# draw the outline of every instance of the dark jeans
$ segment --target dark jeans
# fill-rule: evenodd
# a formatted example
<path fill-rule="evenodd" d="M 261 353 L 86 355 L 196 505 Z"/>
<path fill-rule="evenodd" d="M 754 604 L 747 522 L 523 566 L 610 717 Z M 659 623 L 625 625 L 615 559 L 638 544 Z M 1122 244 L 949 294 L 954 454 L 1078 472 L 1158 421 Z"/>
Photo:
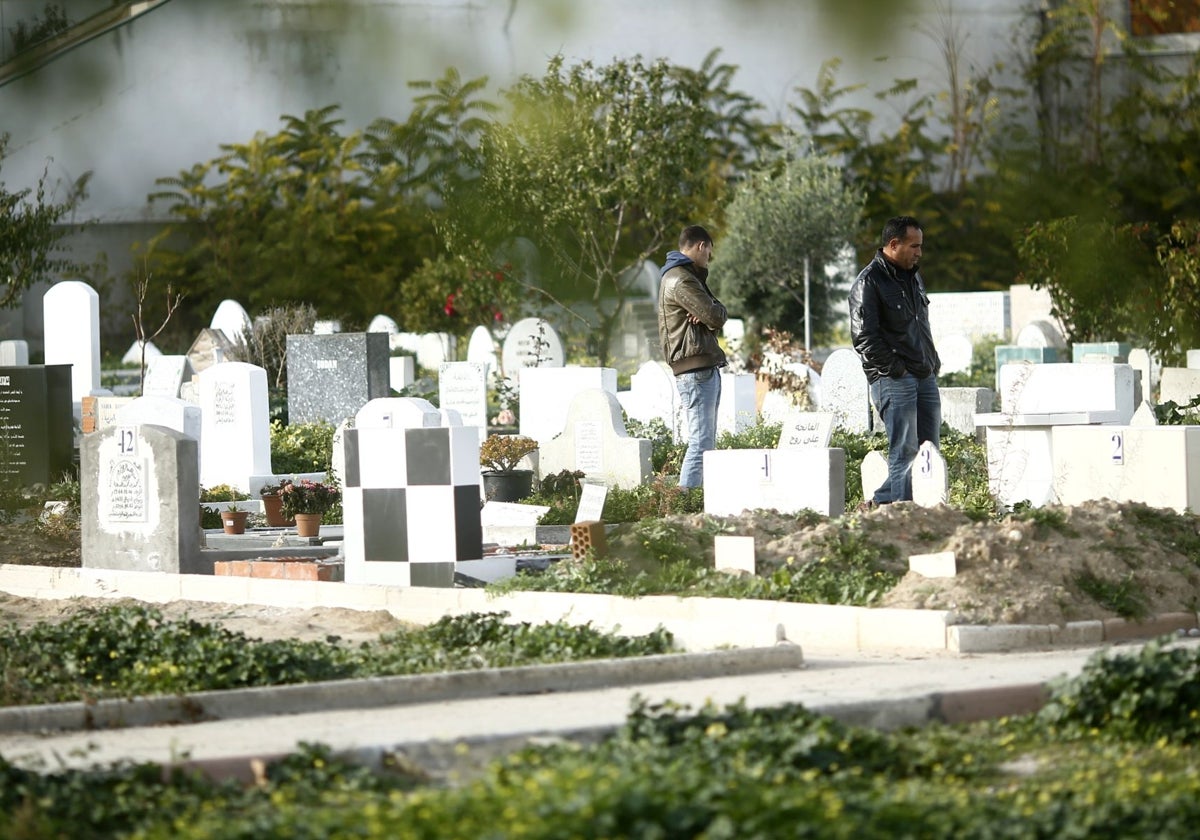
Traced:
<path fill-rule="evenodd" d="M 941 418 L 940 399 L 936 376 L 920 378 L 907 373 L 896 379 L 885 377 L 870 384 L 870 396 L 883 421 L 889 439 L 889 477 L 874 493 L 873 500 L 879 504 L 912 500 L 911 468 L 921 442 L 928 441 L 939 447 Z"/>

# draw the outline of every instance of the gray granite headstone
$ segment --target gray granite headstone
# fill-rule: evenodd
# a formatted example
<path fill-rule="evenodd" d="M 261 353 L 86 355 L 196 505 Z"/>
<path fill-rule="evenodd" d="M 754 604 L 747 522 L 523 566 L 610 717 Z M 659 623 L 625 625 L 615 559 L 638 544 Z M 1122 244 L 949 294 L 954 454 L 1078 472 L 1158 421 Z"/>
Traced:
<path fill-rule="evenodd" d="M 187 574 L 212 574 L 212 564 L 201 559 L 199 543 L 199 482 L 197 442 L 176 431 L 152 425 L 120 426 L 85 436 L 81 446 L 81 540 L 83 568 L 152 571 Z"/>
<path fill-rule="evenodd" d="M 389 397 L 390 393 L 389 339 L 387 333 L 341 333 L 325 335 L 287 335 L 288 397 L 289 423 L 303 423 L 323 421 L 336 425 L 348 417 L 352 417 L 372 399 Z"/>
<path fill-rule="evenodd" d="M 53 483 L 71 468 L 73 451 L 73 423 L 71 365 L 36 366 L 0 367 L 0 481 L 14 481 L 20 486 Z"/>
<path fill-rule="evenodd" d="M 821 409 L 834 414 L 836 426 L 852 433 L 866 433 L 872 430 L 872 417 L 868 381 L 858 354 L 851 349 L 840 349 L 834 351 L 825 362 L 821 375 L 822 396 Z"/>

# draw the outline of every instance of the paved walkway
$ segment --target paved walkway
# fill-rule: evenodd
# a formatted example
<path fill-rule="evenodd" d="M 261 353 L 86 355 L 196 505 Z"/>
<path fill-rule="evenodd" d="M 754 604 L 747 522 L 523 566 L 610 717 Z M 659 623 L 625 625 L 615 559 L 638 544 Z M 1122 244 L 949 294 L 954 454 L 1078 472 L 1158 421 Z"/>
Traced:
<path fill-rule="evenodd" d="M 697 707 L 707 702 L 723 705 L 743 699 L 754 708 L 797 702 L 850 722 L 889 727 L 943 720 L 964 720 L 1025 712 L 1042 702 L 1045 683 L 1059 676 L 1076 674 L 1097 648 L 968 656 L 949 654 L 909 655 L 812 652 L 803 667 L 785 671 L 567 692 L 520 694 L 522 684 L 499 686 L 498 696 L 323 712 L 318 695 L 311 711 L 280 716 L 236 718 L 186 725 L 51 734 L 21 733 L 0 735 L 0 755 L 29 766 L 85 766 L 122 760 L 195 763 L 214 775 L 250 777 L 251 761 L 286 754 L 303 742 L 322 743 L 371 761 L 398 749 L 436 774 L 451 766 L 462 770 L 534 736 L 584 736 L 604 732 L 621 724 L 635 696 L 657 701 L 671 700 Z M 453 745 L 464 742 L 472 747 L 466 758 Z M 361 681 L 365 693 L 372 681 Z M 1132 651 L 1136 644 L 1115 648 Z"/>

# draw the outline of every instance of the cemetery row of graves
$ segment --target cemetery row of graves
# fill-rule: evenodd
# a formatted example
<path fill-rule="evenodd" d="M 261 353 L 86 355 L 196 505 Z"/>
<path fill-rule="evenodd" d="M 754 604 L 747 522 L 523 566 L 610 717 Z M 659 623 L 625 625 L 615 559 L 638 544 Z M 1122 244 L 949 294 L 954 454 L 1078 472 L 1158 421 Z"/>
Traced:
<path fill-rule="evenodd" d="M 233 360 L 251 319 L 234 301 L 226 301 L 186 355 L 153 355 L 137 396 L 106 395 L 99 386 L 98 296 L 86 283 L 66 281 L 46 293 L 46 365 L 28 365 L 19 342 L 5 342 L 0 393 L 8 476 L 24 484 L 49 483 L 69 469 L 78 446 L 84 567 L 211 574 L 214 567 L 200 535 L 200 492 L 222 487 L 243 498 L 286 482 L 339 495 L 342 521 L 337 535 L 347 583 L 452 587 L 458 575 L 489 583 L 513 576 L 518 562 L 513 552 L 487 555 L 482 548 L 502 534 L 508 546 L 539 543 L 538 523 L 565 522 L 590 487 L 604 490 L 587 518 L 605 521 L 691 511 L 732 518 L 754 509 L 839 518 L 860 492 L 882 482 L 883 456 L 844 441 L 878 430 L 860 361 L 851 349 L 834 350 L 819 367 L 782 359 L 802 385 L 778 391 L 750 373 L 723 372 L 718 427 L 727 445 L 705 455 L 705 492 L 684 494 L 671 485 L 670 469 L 680 450 L 684 421 L 673 379 L 663 363 L 645 361 L 620 390 L 615 369 L 566 364 L 562 343 L 551 325 L 535 317 L 511 326 L 502 345 L 482 326 L 460 362 L 445 335 L 401 335 L 381 315 L 373 332 L 287 335 L 287 411 L 290 429 L 318 423 L 335 427 L 327 452 L 313 453 L 311 473 L 273 463 L 268 374 L 258 365 Z M 1070 362 L 1053 361 L 1066 351 L 1051 322 L 1036 316 L 1019 333 L 1018 344 L 995 346 L 996 386 L 942 388 L 943 418 L 948 431 L 982 443 L 985 464 L 959 463 L 988 489 L 958 491 L 974 510 L 996 512 L 1105 498 L 1183 512 L 1197 511 L 1197 426 L 1160 424 L 1152 401 L 1187 406 L 1200 392 L 1200 369 L 1156 367 L 1148 353 L 1117 342 L 1072 346 Z M 914 466 L 915 503 L 931 508 L 951 501 L 951 470 L 944 451 L 926 447 Z M 527 469 L 541 505 L 502 503 L 487 486 L 488 470 L 505 473 Z M 979 297 L 944 303 L 938 331 L 968 328 Z M 419 370 L 437 372 L 434 400 L 400 396 Z M 974 319 L 984 330 L 1000 307 Z M 410 348 L 414 356 L 392 355 L 398 347 Z"/>

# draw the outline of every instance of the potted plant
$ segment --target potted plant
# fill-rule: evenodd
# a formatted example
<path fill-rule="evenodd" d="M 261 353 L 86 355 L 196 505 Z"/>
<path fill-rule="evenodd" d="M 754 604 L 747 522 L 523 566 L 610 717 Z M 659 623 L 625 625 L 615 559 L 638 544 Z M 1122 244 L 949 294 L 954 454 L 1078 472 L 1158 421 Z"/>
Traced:
<path fill-rule="evenodd" d="M 295 527 L 295 521 L 289 517 L 285 516 L 282 511 L 282 491 L 284 487 L 293 484 L 291 479 L 281 479 L 278 483 L 264 485 L 259 492 L 262 500 L 267 525 L 273 527 Z"/>
<path fill-rule="evenodd" d="M 224 533 L 234 535 L 243 534 L 245 533 L 248 511 L 241 509 L 235 502 L 229 504 L 226 509 L 220 511 L 221 520 Z"/>
<path fill-rule="evenodd" d="M 480 459 L 485 498 L 492 501 L 515 502 L 531 494 L 532 488 L 533 470 L 517 470 L 517 464 L 528 455 L 537 450 L 537 441 L 525 436 L 492 434 L 480 445 Z"/>
<path fill-rule="evenodd" d="M 297 531 L 300 536 L 318 536 L 321 517 L 327 512 L 340 500 L 341 494 L 340 490 L 335 484 L 303 479 L 281 486 L 280 491 L 282 515 L 295 520 Z"/>

